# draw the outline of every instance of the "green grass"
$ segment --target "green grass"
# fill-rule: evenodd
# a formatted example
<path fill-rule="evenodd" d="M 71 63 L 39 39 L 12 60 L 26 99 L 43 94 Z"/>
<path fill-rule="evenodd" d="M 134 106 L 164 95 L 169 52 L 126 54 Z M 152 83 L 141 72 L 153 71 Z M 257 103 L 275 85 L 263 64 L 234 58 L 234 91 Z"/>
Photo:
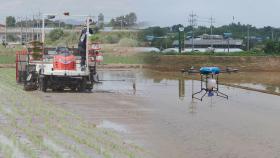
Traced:
<path fill-rule="evenodd" d="M 22 50 L 22 46 L 21 45 L 17 46 L 14 48 L 6 48 L 2 45 L 0 45 L 0 55 L 15 55 L 16 53 L 16 51 L 21 50 Z"/>
<path fill-rule="evenodd" d="M 107 64 L 145 64 L 145 59 L 150 55 L 146 53 L 140 53 L 137 55 L 121 56 L 114 55 L 110 54 L 106 54 L 105 52 L 104 57 L 104 62 L 102 63 Z"/>
<path fill-rule="evenodd" d="M 154 63 L 156 62 L 152 60 L 156 60 L 157 57 L 162 56 L 214 56 L 219 56 L 238 57 L 247 57 L 254 56 L 258 57 L 269 56 L 280 56 L 276 54 L 266 54 L 262 52 L 246 52 L 226 53 L 182 53 L 182 54 L 170 52 L 171 53 L 158 53 L 152 52 L 150 53 L 140 53 L 136 55 L 131 55 L 127 56 L 108 54 L 104 53 L 104 64 L 149 64 Z"/>
<path fill-rule="evenodd" d="M 0 64 L 14 64 L 15 62 L 15 55 L 0 55 Z"/>
<path fill-rule="evenodd" d="M 181 54 L 172 52 L 162 53 L 153 53 L 156 55 L 184 55 L 201 56 L 280 56 L 280 54 L 266 54 L 263 52 L 254 52 L 250 51 L 252 52 L 242 52 L 226 53 L 212 53 L 208 52 L 204 53 L 198 52 L 182 53 Z"/>
<path fill-rule="evenodd" d="M 22 48 L 22 46 L 17 46 L 14 48 L 5 48 L 5 47 L 1 45 L 0 48 L 0 64 L 13 64 L 15 63 L 16 51 L 21 50 Z"/>

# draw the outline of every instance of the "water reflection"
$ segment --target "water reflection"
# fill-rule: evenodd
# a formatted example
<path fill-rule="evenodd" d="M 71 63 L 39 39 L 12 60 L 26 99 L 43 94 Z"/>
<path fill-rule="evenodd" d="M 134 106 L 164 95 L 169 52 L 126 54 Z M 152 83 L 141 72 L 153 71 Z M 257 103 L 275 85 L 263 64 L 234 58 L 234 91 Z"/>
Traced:
<path fill-rule="evenodd" d="M 182 78 L 178 80 L 179 82 L 179 89 L 178 87 L 179 91 L 179 98 L 180 100 L 184 100 L 185 94 L 185 80 L 186 79 Z"/>
<path fill-rule="evenodd" d="M 132 88 L 133 86 L 133 94 L 136 95 L 136 83 L 134 79 L 133 84 Z"/>
<path fill-rule="evenodd" d="M 258 90 L 263 90 L 274 93 L 279 93 L 280 79 L 280 72 L 239 72 L 241 73 L 231 74 L 225 74 L 220 77 L 222 78 L 221 80 L 228 82 L 228 83 L 241 86 L 251 88 Z"/>
<path fill-rule="evenodd" d="M 193 114 L 197 113 L 197 102 L 193 101 L 195 100 L 193 98 L 189 106 L 189 113 Z"/>
<path fill-rule="evenodd" d="M 247 87 L 252 88 L 258 90 L 265 90 L 269 92 L 276 93 L 280 93 L 280 72 L 238 72 L 240 73 L 224 74 L 220 75 L 220 80 L 221 84 L 226 83 L 226 84 L 237 85 L 244 87 Z M 183 75 L 179 72 L 175 73 L 174 72 L 170 73 L 157 72 L 146 70 L 144 73 L 145 77 L 154 79 L 158 83 L 165 79 L 166 80 L 177 80 L 181 78 L 182 76 Z M 199 80 L 201 76 L 197 75 L 186 75 L 185 78 L 187 80 L 196 79 L 194 80 Z"/>
<path fill-rule="evenodd" d="M 130 94 L 131 95 L 141 95 L 150 96 L 159 93 L 158 97 L 167 96 L 174 96 L 174 99 L 181 100 L 181 104 L 190 105 L 190 110 L 194 112 L 196 103 L 192 102 L 190 104 L 191 98 L 191 92 L 197 91 L 197 87 L 200 87 L 200 82 L 194 81 L 199 79 L 199 75 L 189 76 L 188 75 L 184 76 L 180 73 L 167 73 L 148 71 L 105 71 L 100 73 L 100 78 L 104 80 L 109 80 L 109 82 L 105 82 L 101 85 L 95 86 L 95 91 Z M 243 72 L 235 74 L 223 74 L 220 79 L 222 83 L 227 83 L 231 85 L 238 85 L 243 87 L 247 87 L 260 90 L 278 93 L 280 92 L 280 73 L 258 73 L 254 72 L 244 73 Z M 227 86 L 223 89 L 227 90 Z"/>

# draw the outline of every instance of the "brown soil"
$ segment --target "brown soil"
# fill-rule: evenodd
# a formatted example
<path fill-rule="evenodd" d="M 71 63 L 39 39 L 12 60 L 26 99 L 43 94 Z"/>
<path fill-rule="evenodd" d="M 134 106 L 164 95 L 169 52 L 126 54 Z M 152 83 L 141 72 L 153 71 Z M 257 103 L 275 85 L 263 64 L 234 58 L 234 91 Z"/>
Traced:
<path fill-rule="evenodd" d="M 118 69 L 144 68 L 146 68 L 160 71 L 171 72 L 177 72 L 183 69 L 189 68 L 193 66 L 197 68 L 204 66 L 218 66 L 224 68 L 228 66 L 239 69 L 240 71 L 249 72 L 257 72 L 266 71 L 275 72 L 280 71 L 280 57 L 265 56 L 245 57 L 237 57 L 215 56 L 154 56 L 149 59 L 148 64 L 113 64 L 101 65 L 100 68 L 113 69 L 117 68 Z M 135 55 L 135 53 L 131 53 L 131 48 L 116 48 L 111 54 L 118 55 L 116 54 L 123 55 Z M 0 68 L 14 68 L 16 64 L 0 64 Z"/>
<path fill-rule="evenodd" d="M 16 67 L 15 64 L 0 64 L 0 68 L 15 68 Z"/>
<path fill-rule="evenodd" d="M 192 66 L 198 67 L 207 66 L 214 66 L 225 67 L 227 66 L 237 68 L 242 71 L 279 71 L 280 69 L 280 57 L 271 57 L 267 56 L 263 57 L 236 57 L 216 56 L 157 56 L 150 60 L 154 63 L 148 66 L 148 67 L 153 69 L 165 71 L 179 71 L 182 69 L 189 68 Z"/>
<path fill-rule="evenodd" d="M 107 64 L 105 65 L 101 65 L 97 68 L 102 69 L 135 69 L 144 68 L 145 66 L 146 65 L 136 64 Z"/>

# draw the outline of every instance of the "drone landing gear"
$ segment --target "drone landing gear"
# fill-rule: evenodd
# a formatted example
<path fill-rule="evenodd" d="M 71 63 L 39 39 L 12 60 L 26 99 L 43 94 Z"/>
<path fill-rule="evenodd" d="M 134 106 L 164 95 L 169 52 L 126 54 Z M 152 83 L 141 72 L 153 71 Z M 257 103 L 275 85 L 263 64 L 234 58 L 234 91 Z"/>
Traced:
<path fill-rule="evenodd" d="M 195 99 L 202 101 L 203 101 L 203 98 L 208 94 L 209 97 L 211 97 L 215 95 L 216 93 L 216 96 L 221 97 L 227 99 L 229 98 L 228 95 L 225 94 L 219 91 L 219 79 L 218 75 L 201 75 L 201 90 L 198 92 L 192 94 L 192 98 Z M 216 86 L 211 88 L 210 90 L 209 86 L 208 79 L 215 79 L 216 83 Z M 203 92 L 205 92 L 202 96 L 201 98 L 197 97 L 198 93 L 199 94 Z M 206 87 L 207 88 L 203 87 L 203 84 L 205 81 L 205 85 Z"/>
<path fill-rule="evenodd" d="M 216 93 L 216 96 L 221 97 L 227 99 L 229 98 L 228 95 L 225 94 L 216 90 L 212 91 L 211 91 L 204 89 L 196 93 L 192 94 L 192 98 L 195 99 L 202 101 L 203 101 L 203 98 L 208 94 L 209 97 L 211 97 L 215 95 Z M 196 97 L 197 95 L 203 92 L 204 90 L 205 92 L 202 96 L 202 97 L 198 98 L 200 97 Z"/>

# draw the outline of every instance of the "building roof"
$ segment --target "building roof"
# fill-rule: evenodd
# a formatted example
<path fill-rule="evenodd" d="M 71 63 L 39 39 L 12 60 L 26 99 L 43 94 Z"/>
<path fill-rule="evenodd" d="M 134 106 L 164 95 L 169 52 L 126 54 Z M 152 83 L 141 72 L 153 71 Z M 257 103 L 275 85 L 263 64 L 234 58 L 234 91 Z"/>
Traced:
<path fill-rule="evenodd" d="M 194 39 L 193 43 L 195 44 L 193 45 L 200 45 L 198 46 L 209 45 L 229 45 L 227 44 L 232 45 L 241 46 L 243 44 L 243 40 L 237 39 L 212 39 L 214 40 L 208 39 Z M 192 40 L 190 39 L 185 41 L 185 45 L 192 45 Z M 176 39 L 173 43 L 173 45 L 179 45 L 179 41 L 177 40 Z"/>

